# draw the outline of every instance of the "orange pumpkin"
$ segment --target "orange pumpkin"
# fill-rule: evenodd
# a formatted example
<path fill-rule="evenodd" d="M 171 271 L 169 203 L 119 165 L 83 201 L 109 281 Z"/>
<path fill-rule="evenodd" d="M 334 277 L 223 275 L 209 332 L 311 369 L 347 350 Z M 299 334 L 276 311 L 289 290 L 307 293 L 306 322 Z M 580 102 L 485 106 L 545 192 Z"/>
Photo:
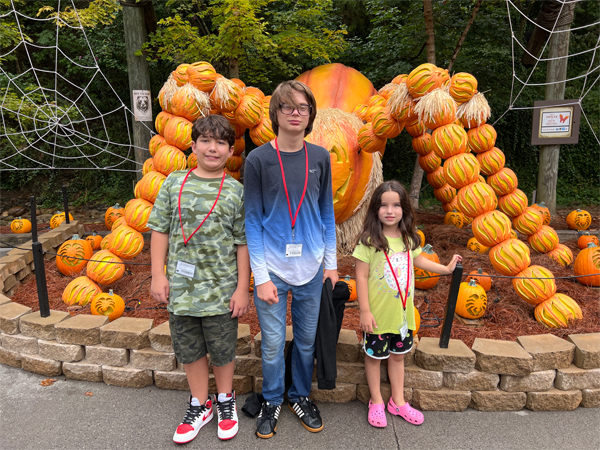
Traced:
<path fill-rule="evenodd" d="M 442 90 L 430 94 L 436 97 L 436 105 L 435 109 L 430 110 L 423 112 L 422 117 L 425 126 L 429 129 L 433 130 L 441 126 L 453 123 L 456 119 L 456 103 L 449 94 Z M 421 101 L 425 101 L 424 97 Z"/>
<path fill-rule="evenodd" d="M 475 77 L 468 73 L 460 72 L 453 75 L 450 79 L 449 93 L 458 104 L 464 103 L 470 100 L 477 92 L 478 83 Z"/>
<path fill-rule="evenodd" d="M 487 184 L 489 184 L 497 195 L 501 196 L 509 194 L 515 190 L 518 186 L 518 181 L 515 173 L 510 169 L 505 167 L 497 172 L 487 177 Z"/>
<path fill-rule="evenodd" d="M 100 250 L 108 250 L 108 249 L 110 246 L 110 241 L 112 238 L 112 233 L 110 233 L 104 237 L 101 242 L 100 246 Z"/>
<path fill-rule="evenodd" d="M 92 250 L 96 250 L 100 249 L 100 246 L 103 238 L 94 231 L 93 232 L 93 233 L 85 238 L 90 244 L 92 248 Z"/>
<path fill-rule="evenodd" d="M 478 319 L 484 315 L 487 305 L 487 295 L 485 290 L 481 286 L 477 284 L 475 280 L 470 280 L 472 281 L 460 283 L 455 312 L 461 317 L 468 319 Z"/>
<path fill-rule="evenodd" d="M 111 238 L 108 250 L 109 250 L 114 254 L 124 259 L 131 259 L 138 255 L 143 250 L 144 244 L 144 238 L 140 233 L 131 227 L 126 225 L 123 225 L 114 231 Z"/>
<path fill-rule="evenodd" d="M 456 124 L 452 123 L 438 128 L 432 131 L 433 146 L 433 150 L 440 158 L 445 159 L 461 153 L 465 153 L 467 146 L 467 134 L 464 129 L 464 128 Z"/>
<path fill-rule="evenodd" d="M 405 129 L 409 135 L 413 137 L 413 138 L 424 134 L 427 130 L 423 122 L 418 119 L 418 117 L 410 121 L 406 121 L 405 125 Z M 400 121 L 401 120 L 400 116 L 395 118 Z"/>
<path fill-rule="evenodd" d="M 127 225 L 127 223 L 124 216 L 120 216 L 122 217 L 118 217 L 113 223 L 113 225 L 111 231 L 115 231 L 116 229 L 122 225 Z"/>
<path fill-rule="evenodd" d="M 425 236 L 422 230 L 417 229 L 416 231 L 420 238 L 420 245 L 422 248 L 425 244 Z"/>
<path fill-rule="evenodd" d="M 272 129 L 272 125 L 271 121 L 269 117 L 265 115 L 259 124 L 255 126 L 250 129 L 250 137 L 254 144 L 258 146 L 262 145 L 274 139 L 275 135 Z"/>
<path fill-rule="evenodd" d="M 218 110 L 225 111 L 234 111 L 239 105 L 244 95 L 244 92 L 241 87 L 231 80 L 223 77 L 216 80 L 215 87 L 210 94 L 210 103 L 215 106 Z"/>
<path fill-rule="evenodd" d="M 245 141 L 243 137 L 241 138 L 236 138 L 236 139 L 234 143 L 234 151 L 233 156 L 241 156 L 245 149 Z"/>
<path fill-rule="evenodd" d="M 549 328 L 564 328 L 568 327 L 570 321 L 583 318 L 582 312 L 578 304 L 571 298 L 560 293 L 556 293 L 550 298 L 536 306 L 534 313 L 536 320 Z"/>
<path fill-rule="evenodd" d="M 372 119 L 372 125 L 374 134 L 379 137 L 384 139 L 397 137 L 404 128 L 404 122 L 399 122 L 395 119 L 391 117 L 388 108 L 384 108 L 384 110 L 374 115 Z"/>
<path fill-rule="evenodd" d="M 556 262 L 564 267 L 566 267 L 573 262 L 573 254 L 569 247 L 563 244 L 558 244 L 554 249 L 546 254 Z"/>
<path fill-rule="evenodd" d="M 105 214 L 105 225 L 108 230 L 112 230 L 112 226 L 114 221 L 119 217 L 124 216 L 124 209 L 117 203 L 112 207 L 108 208 Z"/>
<path fill-rule="evenodd" d="M 225 168 L 232 172 L 234 172 L 239 171 L 242 166 L 243 162 L 243 157 L 241 156 L 232 156 L 227 159 L 226 163 Z"/>
<path fill-rule="evenodd" d="M 435 152 L 432 151 L 425 155 L 420 155 L 418 158 L 418 162 L 421 168 L 427 173 L 433 172 L 437 170 L 441 166 L 442 160 L 437 156 Z"/>
<path fill-rule="evenodd" d="M 16 234 L 20 234 L 27 233 L 31 232 L 32 226 L 31 222 L 29 220 L 20 218 L 19 216 L 16 220 L 15 218 L 11 223 L 10 227 L 12 232 Z"/>
<path fill-rule="evenodd" d="M 487 151 L 477 154 L 476 157 L 480 165 L 481 173 L 487 176 L 493 175 L 503 169 L 505 164 L 505 156 L 503 152 L 496 147 L 494 147 Z"/>
<path fill-rule="evenodd" d="M 368 153 L 372 153 L 379 152 L 383 154 L 387 140 L 378 136 L 374 132 L 372 123 L 368 122 L 362 126 L 358 133 L 358 141 L 360 148 L 364 151 Z"/>
<path fill-rule="evenodd" d="M 528 203 L 528 199 L 524 192 L 516 188 L 514 191 L 506 195 L 504 195 L 498 198 L 498 208 L 508 216 L 512 218 L 516 217 L 520 215 L 524 212 L 527 207 Z"/>
<path fill-rule="evenodd" d="M 419 289 L 425 290 L 433 288 L 439 281 L 439 277 L 435 277 L 434 275 L 439 275 L 434 273 L 421 269 L 415 266 L 414 269 L 415 283 L 415 287 Z M 434 251 L 430 244 L 426 244 L 423 248 L 421 254 L 425 258 L 435 262 L 439 264 L 439 257 Z M 430 278 L 424 278 L 420 279 L 419 277 L 432 277 Z"/>
<path fill-rule="evenodd" d="M 438 189 L 434 189 L 434 195 L 436 199 L 443 203 L 451 203 L 456 196 L 456 189 L 452 187 L 448 184 L 445 185 Z"/>
<path fill-rule="evenodd" d="M 360 118 L 363 122 L 367 122 L 367 114 L 369 107 L 367 104 L 360 104 L 356 106 L 352 112 L 353 115 L 355 115 Z"/>
<path fill-rule="evenodd" d="M 146 226 L 153 204 L 143 199 L 132 199 L 125 205 L 125 215 L 126 221 L 129 226 L 142 233 L 151 230 Z"/>
<path fill-rule="evenodd" d="M 543 224 L 545 225 L 549 225 L 551 220 L 551 215 L 549 209 L 546 207 L 544 202 L 542 202 L 532 205 L 532 207 L 538 210 L 543 215 L 544 219 Z"/>
<path fill-rule="evenodd" d="M 538 231 L 527 238 L 529 244 L 532 248 L 538 252 L 542 253 L 546 253 L 554 249 L 558 245 L 559 241 L 559 237 L 554 229 L 546 225 L 542 225 Z"/>
<path fill-rule="evenodd" d="M 208 115 L 210 111 L 210 101 L 208 95 L 194 87 L 191 84 L 187 83 L 173 94 L 170 101 L 170 112 L 176 116 L 180 116 L 192 122 L 193 122 L 200 117 Z"/>
<path fill-rule="evenodd" d="M 249 287 L 249 292 L 254 292 L 254 279 L 253 274 L 251 271 Z"/>
<path fill-rule="evenodd" d="M 197 167 L 197 158 L 195 154 L 191 152 L 187 159 L 187 168 L 190 169 Z"/>
<path fill-rule="evenodd" d="M 414 98 L 419 98 L 436 89 L 448 84 L 449 80 L 448 70 L 437 68 L 434 64 L 425 63 L 418 66 L 412 71 L 408 75 L 406 79 L 406 84 L 410 95 Z"/>
<path fill-rule="evenodd" d="M 497 133 L 491 124 L 484 124 L 478 127 L 469 129 L 467 133 L 468 146 L 470 147 L 473 152 L 478 153 L 486 152 L 494 147 L 497 137 Z"/>
<path fill-rule="evenodd" d="M 488 252 L 489 251 L 489 247 L 483 245 L 474 237 L 468 240 L 467 244 L 467 248 L 472 251 L 482 254 L 484 254 Z"/>
<path fill-rule="evenodd" d="M 488 273 L 484 272 L 481 268 L 478 268 L 477 271 L 470 272 L 468 277 L 466 279 L 467 283 L 474 279 L 481 287 L 483 287 L 486 292 L 490 290 L 492 286 L 492 281 L 491 277 L 489 277 Z"/>
<path fill-rule="evenodd" d="M 492 247 L 510 238 L 511 226 L 510 219 L 504 214 L 497 210 L 493 210 L 476 217 L 473 222 L 472 227 L 473 234 L 480 243 L 488 247 Z"/>
<path fill-rule="evenodd" d="M 343 279 L 343 280 L 348 286 L 350 296 L 348 301 L 356 301 L 357 299 L 356 280 L 352 279 L 348 276 Z"/>
<path fill-rule="evenodd" d="M 191 135 L 193 124 L 188 120 L 182 117 L 174 116 L 168 122 L 165 127 L 163 134 L 167 143 L 172 146 L 176 147 L 181 150 L 186 150 L 190 148 L 192 140 Z M 155 158 L 160 152 L 160 148 L 154 156 Z"/>
<path fill-rule="evenodd" d="M 155 127 L 159 135 L 164 136 L 164 132 L 167 125 L 171 120 L 176 118 L 177 117 L 165 111 L 161 111 L 157 116 L 155 120 Z M 166 139 L 165 142 L 166 144 Z"/>
<path fill-rule="evenodd" d="M 384 105 L 376 104 L 375 105 L 369 106 L 365 114 L 365 121 L 368 122 L 372 122 L 374 117 L 379 113 L 385 111 Z"/>
<path fill-rule="evenodd" d="M 407 74 L 400 74 L 393 78 L 392 83 L 399 85 L 405 83 L 408 76 Z"/>
<path fill-rule="evenodd" d="M 264 101 L 265 96 L 263 92 L 258 88 L 250 86 L 244 88 L 244 95 L 252 95 L 256 97 L 262 102 L 263 99 Z"/>
<path fill-rule="evenodd" d="M 66 219 L 65 213 L 63 212 L 58 212 L 50 218 L 50 227 L 53 229 L 59 227 Z M 69 218 L 71 222 L 73 220 L 73 216 L 69 213 Z"/>
<path fill-rule="evenodd" d="M 153 158 L 149 158 L 144 162 L 142 170 L 142 175 L 146 175 L 146 174 L 151 172 L 154 171 L 154 167 Z"/>
<path fill-rule="evenodd" d="M 428 183 L 435 189 L 440 188 L 447 184 L 444 176 L 444 167 L 438 167 L 435 171 L 427 173 L 426 175 Z"/>
<path fill-rule="evenodd" d="M 152 171 L 144 176 L 136 185 L 139 190 L 139 197 L 137 194 L 135 198 L 142 198 L 150 202 L 150 203 L 154 203 L 161 187 L 163 183 L 166 179 L 166 176 L 161 173 L 156 171 Z"/>
<path fill-rule="evenodd" d="M 178 148 L 171 145 L 165 145 L 160 148 L 153 158 L 155 170 L 166 176 L 167 176 L 174 171 L 179 170 L 184 170 L 187 165 L 187 160 L 185 154 L 180 150 Z"/>
<path fill-rule="evenodd" d="M 387 100 L 388 100 L 392 93 L 397 89 L 398 89 L 398 85 L 392 82 L 385 85 L 380 89 L 379 88 L 378 95 L 379 95 L 383 97 Z"/>
<path fill-rule="evenodd" d="M 428 133 L 412 138 L 412 146 L 414 151 L 420 155 L 425 155 L 433 150 L 433 144 L 432 135 Z"/>
<path fill-rule="evenodd" d="M 454 226 L 458 228 L 462 228 L 464 223 L 464 215 L 456 210 L 451 211 L 445 214 L 444 223 L 445 225 L 449 225 Z"/>
<path fill-rule="evenodd" d="M 64 290 L 62 295 L 62 299 L 65 304 L 71 306 L 75 305 L 84 306 L 88 304 L 94 297 L 102 292 L 99 286 L 86 276 L 80 276 L 71 281 Z"/>
<path fill-rule="evenodd" d="M 588 244 L 591 242 L 595 244 L 596 246 L 600 247 L 600 243 L 598 237 L 591 235 L 587 232 L 581 234 L 578 239 L 577 244 L 580 249 L 584 249 L 587 248 Z"/>
<path fill-rule="evenodd" d="M 592 219 L 590 213 L 584 210 L 578 209 L 569 213 L 566 219 L 567 223 L 569 229 L 582 230 L 588 229 L 591 224 Z"/>
<path fill-rule="evenodd" d="M 497 203 L 497 199 L 495 194 L 490 186 L 484 183 L 476 182 L 461 188 L 457 194 L 457 201 L 459 210 L 467 217 L 473 218 L 490 211 L 495 210 Z"/>
<path fill-rule="evenodd" d="M 600 286 L 600 247 L 596 246 L 593 242 L 590 242 L 587 248 L 583 249 L 576 257 L 574 265 L 574 271 L 576 276 L 585 275 L 591 275 L 578 278 L 576 279 L 582 284 L 588 286 Z"/>
<path fill-rule="evenodd" d="M 530 252 L 528 247 L 521 241 L 517 239 L 508 239 L 491 248 L 489 254 L 490 261 L 495 270 L 506 276 L 514 276 L 526 268 L 530 265 Z"/>
<path fill-rule="evenodd" d="M 84 239 L 80 239 L 78 235 L 74 234 L 71 239 L 64 242 L 59 248 L 57 252 L 56 262 L 57 268 L 63 275 L 70 276 L 78 274 L 87 264 L 93 253 L 93 249 L 88 241 Z"/>
<path fill-rule="evenodd" d="M 365 76 L 355 69 L 337 63 L 319 66 L 306 72 L 295 78 L 310 87 L 316 100 L 318 109 L 337 108 L 345 112 L 350 113 L 360 104 L 367 104 L 370 97 L 377 93 L 372 84 Z"/>
<path fill-rule="evenodd" d="M 442 208 L 446 213 L 455 210 L 460 210 L 458 203 L 458 199 L 456 195 L 455 195 L 450 202 L 442 204 Z M 454 189 L 448 185 L 447 185 L 449 189 Z M 434 190 L 434 195 L 435 193 L 435 188 Z"/>
<path fill-rule="evenodd" d="M 454 188 L 459 189 L 470 184 L 478 181 L 480 167 L 479 163 L 474 155 L 467 153 L 463 153 L 449 157 L 443 164 L 444 172 L 444 177 L 448 183 Z"/>
<path fill-rule="evenodd" d="M 87 266 L 87 277 L 100 284 L 109 285 L 119 280 L 124 275 L 124 266 L 121 259 L 108 250 L 101 250 L 93 255 L 92 259 Z"/>
<path fill-rule="evenodd" d="M 263 111 L 262 102 L 260 98 L 254 95 L 245 95 L 241 100 L 234 112 L 234 117 L 236 123 L 247 128 L 251 128 L 258 125 L 263 118 Z"/>
<path fill-rule="evenodd" d="M 546 268 L 537 265 L 533 265 L 526 268 L 515 276 L 518 277 L 512 280 L 513 286 L 520 298 L 533 305 L 536 305 L 551 297 L 556 291 L 556 286 L 553 274 Z"/>
<path fill-rule="evenodd" d="M 420 314 L 418 310 L 415 305 L 414 309 L 415 325 L 415 329 L 413 333 L 413 337 L 417 334 L 420 328 L 421 318 Z"/>
<path fill-rule="evenodd" d="M 190 64 L 184 63 L 185 64 L 180 64 L 172 73 L 172 75 L 178 86 L 182 86 L 188 82 L 188 78 L 187 69 L 188 68 Z"/>
<path fill-rule="evenodd" d="M 122 316 L 125 309 L 125 304 L 123 298 L 113 293 L 112 288 L 108 294 L 104 293 L 101 293 L 95 296 L 92 301 L 90 307 L 90 311 L 92 315 L 101 315 L 108 316 L 110 322 Z"/>
<path fill-rule="evenodd" d="M 214 68 L 209 62 L 200 61 L 189 65 L 187 68 L 187 73 L 188 81 L 191 85 L 200 90 L 206 92 L 210 92 L 214 87 L 217 76 L 217 74 Z"/>
<path fill-rule="evenodd" d="M 226 168 L 224 168 L 224 172 L 232 177 L 238 181 L 240 181 L 241 177 L 241 175 L 240 171 L 231 171 Z"/>
<path fill-rule="evenodd" d="M 163 136 L 162 136 L 158 134 L 152 137 L 149 144 L 149 151 L 152 157 L 155 155 L 159 148 L 163 146 L 163 145 L 167 145 L 167 143 Z"/>
<path fill-rule="evenodd" d="M 528 207 L 522 214 L 518 216 L 513 219 L 513 227 L 519 232 L 528 236 L 535 234 L 543 225 L 543 217 L 538 211 L 538 210 L 532 207 Z"/>

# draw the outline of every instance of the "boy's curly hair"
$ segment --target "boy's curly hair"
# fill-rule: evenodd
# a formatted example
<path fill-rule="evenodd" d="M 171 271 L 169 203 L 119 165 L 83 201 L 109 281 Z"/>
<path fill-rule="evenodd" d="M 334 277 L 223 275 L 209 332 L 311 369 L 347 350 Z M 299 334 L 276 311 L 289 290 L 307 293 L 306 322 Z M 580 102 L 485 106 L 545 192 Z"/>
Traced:
<path fill-rule="evenodd" d="M 227 141 L 230 147 L 234 145 L 235 141 L 235 132 L 228 120 L 224 117 L 220 115 L 211 115 L 198 118 L 193 124 L 191 136 L 193 142 L 196 142 L 200 136 L 208 138 L 221 139 Z"/>

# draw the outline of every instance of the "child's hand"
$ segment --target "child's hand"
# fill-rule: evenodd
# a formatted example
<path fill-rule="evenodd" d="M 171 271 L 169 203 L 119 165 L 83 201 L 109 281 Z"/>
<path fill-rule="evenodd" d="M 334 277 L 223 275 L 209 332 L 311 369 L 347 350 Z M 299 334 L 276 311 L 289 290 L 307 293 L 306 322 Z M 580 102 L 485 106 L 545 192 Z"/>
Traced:
<path fill-rule="evenodd" d="M 449 271 L 449 273 L 452 273 L 454 270 L 457 264 L 457 263 L 462 261 L 462 256 L 455 254 L 452 258 L 449 264 L 446 266 Z"/>
<path fill-rule="evenodd" d="M 256 296 L 260 300 L 264 301 L 270 305 L 275 304 L 279 302 L 279 296 L 278 298 L 277 288 L 272 281 L 268 281 L 255 287 Z"/>
<path fill-rule="evenodd" d="M 151 294 L 154 299 L 160 303 L 168 303 L 169 288 L 169 283 L 167 278 L 164 274 L 160 274 L 162 275 L 152 277 L 151 288 Z"/>
<path fill-rule="evenodd" d="M 247 291 L 245 292 L 240 292 L 239 293 L 237 289 L 232 296 L 230 302 L 229 309 L 232 313 L 231 317 L 233 318 L 242 316 L 247 313 L 250 307 L 249 295 Z"/>
<path fill-rule="evenodd" d="M 370 334 L 374 333 L 373 332 L 373 329 L 378 327 L 377 326 L 375 320 L 371 312 L 369 311 L 365 311 L 360 313 L 360 326 L 362 330 Z"/>

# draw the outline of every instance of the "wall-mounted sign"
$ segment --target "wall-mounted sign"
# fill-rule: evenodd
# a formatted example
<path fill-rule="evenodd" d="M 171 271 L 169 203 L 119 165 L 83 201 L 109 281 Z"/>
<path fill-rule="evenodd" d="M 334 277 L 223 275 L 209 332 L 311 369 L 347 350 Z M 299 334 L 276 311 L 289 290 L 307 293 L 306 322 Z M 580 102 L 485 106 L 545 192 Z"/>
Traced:
<path fill-rule="evenodd" d="M 580 115 L 580 106 L 577 100 L 556 100 L 554 101 L 540 101 L 534 102 L 534 112 L 531 145 L 573 144 L 578 142 Z"/>
<path fill-rule="evenodd" d="M 152 122 L 151 96 L 151 92 L 148 90 L 133 90 L 133 110 L 135 117 L 135 121 L 141 121 L 145 122 L 148 121 Z"/>

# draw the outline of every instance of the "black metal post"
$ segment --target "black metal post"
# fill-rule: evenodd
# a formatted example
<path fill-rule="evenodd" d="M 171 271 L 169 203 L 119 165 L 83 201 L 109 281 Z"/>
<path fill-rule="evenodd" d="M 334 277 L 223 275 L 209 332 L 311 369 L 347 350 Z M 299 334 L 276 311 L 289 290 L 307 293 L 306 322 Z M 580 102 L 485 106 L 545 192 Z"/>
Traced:
<path fill-rule="evenodd" d="M 42 245 L 38 240 L 37 229 L 36 206 L 36 201 L 35 196 L 31 196 L 31 211 L 32 233 L 32 246 L 34 266 L 40 311 L 41 317 L 49 317 L 50 313 L 48 295 L 45 272 L 44 259 Z"/>
<path fill-rule="evenodd" d="M 441 348 L 448 348 L 451 332 L 459 289 L 463 272 L 463 267 L 459 262 L 453 271 L 450 288 L 448 299 L 445 309 L 444 319 L 442 323 L 442 333 L 440 337 L 439 346 Z"/>
<path fill-rule="evenodd" d="M 63 202 L 64 207 L 65 219 L 66 223 L 69 224 L 70 222 L 69 216 L 68 201 L 68 197 L 66 184 L 62 186 Z"/>

